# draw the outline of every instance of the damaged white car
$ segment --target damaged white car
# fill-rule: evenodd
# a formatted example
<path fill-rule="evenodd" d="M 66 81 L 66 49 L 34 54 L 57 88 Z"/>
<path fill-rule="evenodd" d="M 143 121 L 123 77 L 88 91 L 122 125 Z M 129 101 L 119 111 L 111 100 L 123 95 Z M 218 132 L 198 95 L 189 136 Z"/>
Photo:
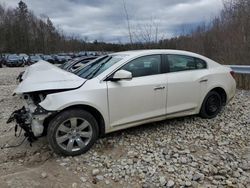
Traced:
<path fill-rule="evenodd" d="M 197 114 L 205 118 L 214 118 L 222 108 L 235 94 L 236 85 L 232 70 L 213 61 L 203 56 L 189 52 L 172 50 L 142 50 L 115 53 L 100 57 L 90 62 L 86 66 L 71 73 L 44 61 L 39 62 L 29 67 L 20 77 L 21 82 L 13 93 L 21 96 L 25 104 L 23 108 L 14 112 L 7 122 L 15 121 L 25 131 L 25 135 L 31 142 L 42 136 L 47 136 L 50 146 L 56 153 L 66 155 L 79 155 L 90 149 L 98 137 L 114 131 L 146 123 L 177 117 Z"/>

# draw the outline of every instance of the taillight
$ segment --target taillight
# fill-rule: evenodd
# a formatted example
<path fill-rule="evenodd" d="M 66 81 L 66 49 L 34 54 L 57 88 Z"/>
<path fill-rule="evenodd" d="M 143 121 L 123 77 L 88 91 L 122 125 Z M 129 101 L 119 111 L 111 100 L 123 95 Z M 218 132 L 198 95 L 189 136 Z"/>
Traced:
<path fill-rule="evenodd" d="M 234 71 L 230 71 L 231 76 L 235 79 L 235 72 Z"/>

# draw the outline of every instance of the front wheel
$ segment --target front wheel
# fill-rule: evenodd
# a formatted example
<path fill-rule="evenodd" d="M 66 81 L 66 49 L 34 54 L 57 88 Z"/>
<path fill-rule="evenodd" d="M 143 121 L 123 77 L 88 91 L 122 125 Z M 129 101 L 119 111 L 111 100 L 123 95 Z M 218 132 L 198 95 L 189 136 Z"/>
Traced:
<path fill-rule="evenodd" d="M 204 118 L 212 118 L 216 117 L 219 112 L 221 111 L 222 107 L 222 100 L 220 95 L 215 91 L 210 91 L 205 98 L 202 105 L 200 112 L 200 116 Z"/>
<path fill-rule="evenodd" d="M 82 154 L 88 151 L 95 142 L 98 137 L 98 125 L 96 120 L 93 115 L 86 111 L 82 110 L 74 109 L 76 110 L 68 110 L 64 111 L 59 114 L 49 123 L 48 128 L 48 133 L 47 135 L 49 144 L 55 153 L 64 155 L 69 156 L 73 156 Z"/>

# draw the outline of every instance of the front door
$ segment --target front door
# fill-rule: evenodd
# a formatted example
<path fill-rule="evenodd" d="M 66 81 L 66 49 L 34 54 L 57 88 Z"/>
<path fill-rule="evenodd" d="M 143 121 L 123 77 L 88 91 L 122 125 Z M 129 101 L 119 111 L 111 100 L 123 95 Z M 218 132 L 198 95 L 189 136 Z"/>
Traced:
<path fill-rule="evenodd" d="M 139 121 L 161 116 L 166 114 L 166 101 L 167 97 L 166 93 L 167 85 L 167 74 L 162 74 L 161 65 L 161 55 L 151 55 L 138 58 L 129 62 L 124 66 L 120 69 L 126 70 L 131 72 L 133 77 L 131 80 L 107 81 L 108 91 L 108 97 L 110 120 L 110 124 L 112 127 L 122 125 L 129 123 L 135 123 Z"/>

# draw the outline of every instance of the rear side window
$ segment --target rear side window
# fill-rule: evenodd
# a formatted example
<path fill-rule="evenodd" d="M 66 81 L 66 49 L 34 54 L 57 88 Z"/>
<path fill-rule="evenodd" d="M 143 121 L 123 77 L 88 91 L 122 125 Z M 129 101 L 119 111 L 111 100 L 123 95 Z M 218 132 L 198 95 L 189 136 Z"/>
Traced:
<path fill-rule="evenodd" d="M 122 70 L 126 70 L 130 72 L 131 72 L 133 77 L 139 77 L 152 75 L 161 74 L 161 55 L 149 55 L 147 56 L 141 57 L 131 61 L 121 68 Z"/>
<path fill-rule="evenodd" d="M 188 56 L 178 55 L 167 55 L 169 70 L 169 72 L 175 72 L 191 70 L 203 69 L 207 68 L 207 65 L 205 61 L 198 58 Z"/>

